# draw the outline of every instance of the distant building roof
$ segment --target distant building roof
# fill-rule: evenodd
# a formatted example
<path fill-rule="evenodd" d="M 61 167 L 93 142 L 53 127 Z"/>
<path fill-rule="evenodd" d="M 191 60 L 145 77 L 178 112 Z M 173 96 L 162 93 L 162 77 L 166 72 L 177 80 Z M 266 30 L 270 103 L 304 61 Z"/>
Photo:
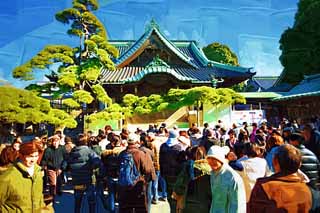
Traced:
<path fill-rule="evenodd" d="M 268 89 L 272 87 L 276 81 L 278 77 L 279 76 L 255 76 L 247 82 L 248 87 L 250 87 L 250 91 L 268 91 Z"/>
<path fill-rule="evenodd" d="M 314 96 L 320 96 L 320 74 L 314 74 L 316 75 L 305 76 L 303 80 L 297 85 L 290 90 L 289 92 L 285 93 L 285 95 L 274 99 L 275 101 L 292 99 L 296 99 L 301 97 Z"/>
<path fill-rule="evenodd" d="M 186 81 L 194 83 L 210 83 L 213 79 L 228 78 L 235 78 L 235 83 L 239 83 L 251 77 L 256 73 L 250 68 L 240 67 L 222 64 L 220 63 L 208 60 L 201 49 L 197 45 L 195 41 L 189 40 L 190 41 L 179 40 L 173 41 L 168 39 L 161 31 L 156 23 L 152 20 L 143 35 L 137 40 L 126 40 L 122 41 L 118 40 L 109 41 L 109 43 L 115 46 L 119 51 L 119 58 L 115 59 L 114 60 L 116 67 L 116 71 L 105 70 L 107 69 L 102 70 L 102 82 L 106 84 L 122 84 L 140 81 L 144 76 L 154 73 L 166 73 L 172 75 L 181 81 Z M 158 64 L 154 64 L 151 66 L 139 66 L 131 63 L 150 47 L 159 49 L 158 52 L 152 53 L 160 55 L 162 49 L 164 49 L 177 59 L 183 65 L 170 64 L 167 58 L 161 58 L 155 55 L 151 56 L 151 61 L 143 61 L 149 64 L 157 57 L 168 66 L 163 66 Z"/>

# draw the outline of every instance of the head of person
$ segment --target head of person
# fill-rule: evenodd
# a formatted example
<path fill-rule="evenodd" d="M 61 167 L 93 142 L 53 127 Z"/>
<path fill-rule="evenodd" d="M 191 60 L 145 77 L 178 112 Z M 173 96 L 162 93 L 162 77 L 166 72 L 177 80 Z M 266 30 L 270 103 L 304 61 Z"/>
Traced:
<path fill-rule="evenodd" d="M 57 135 L 61 140 L 62 136 L 62 131 L 61 130 L 57 130 L 56 132 L 55 130 L 55 135 Z"/>
<path fill-rule="evenodd" d="M 225 163 L 227 162 L 226 157 L 230 150 L 229 147 L 226 146 L 222 147 L 215 145 L 214 145 L 208 150 L 206 158 L 212 170 L 216 172 L 220 170 Z"/>
<path fill-rule="evenodd" d="M 114 147 L 120 147 L 121 145 L 121 139 L 119 135 L 114 135 L 110 142 L 112 143 L 110 144 Z"/>
<path fill-rule="evenodd" d="M 296 147 L 302 144 L 304 139 L 303 135 L 299 133 L 294 133 L 290 135 L 289 139 L 289 143 L 294 146 Z"/>
<path fill-rule="evenodd" d="M 66 136 L 64 140 L 65 140 L 65 144 L 72 144 L 73 142 L 72 143 L 72 138 L 68 136 Z"/>
<path fill-rule="evenodd" d="M 29 168 L 34 166 L 37 162 L 39 157 L 39 148 L 38 144 L 32 141 L 33 142 L 28 142 L 21 145 L 20 148 L 19 153 L 19 157 L 22 162 L 25 165 L 23 166 L 29 167 Z"/>
<path fill-rule="evenodd" d="M 79 134 L 78 137 L 77 146 L 84 146 L 88 145 L 89 138 L 88 137 L 86 134 Z"/>
<path fill-rule="evenodd" d="M 231 129 L 228 131 L 229 139 L 235 139 L 235 131 L 232 129 Z"/>
<path fill-rule="evenodd" d="M 281 173 L 287 175 L 297 172 L 301 165 L 301 158 L 302 160 L 301 154 L 299 150 L 293 146 L 289 144 L 284 144 L 278 148 L 274 156 L 273 160 L 273 164 L 275 171 L 275 173 Z"/>
<path fill-rule="evenodd" d="M 60 143 L 60 137 L 57 135 L 54 135 L 48 139 L 51 140 L 51 146 L 55 148 L 58 148 Z"/>
<path fill-rule="evenodd" d="M 306 124 L 303 128 L 303 130 L 302 133 L 304 138 L 306 142 L 310 140 L 312 134 L 313 128 L 314 130 L 314 125 L 311 123 Z"/>
<path fill-rule="evenodd" d="M 130 133 L 128 136 L 128 137 L 127 141 L 128 145 L 134 145 L 138 143 L 139 143 L 140 138 L 138 137 L 140 136 L 134 133 Z"/>
<path fill-rule="evenodd" d="M 14 162 L 19 156 L 19 152 L 16 150 L 11 146 L 7 146 L 1 151 L 0 158 L 0 166 L 5 166 L 9 164 Z"/>
<path fill-rule="evenodd" d="M 14 150 L 19 151 L 20 147 L 20 146 L 22 143 L 21 137 L 20 139 L 19 137 L 15 139 L 14 140 L 12 144 L 13 149 L 16 149 Z"/>
<path fill-rule="evenodd" d="M 267 140 L 267 142 L 266 146 L 267 150 L 269 150 L 274 147 L 277 146 L 283 145 L 284 144 L 284 140 L 283 139 L 280 135 L 274 134 Z"/>

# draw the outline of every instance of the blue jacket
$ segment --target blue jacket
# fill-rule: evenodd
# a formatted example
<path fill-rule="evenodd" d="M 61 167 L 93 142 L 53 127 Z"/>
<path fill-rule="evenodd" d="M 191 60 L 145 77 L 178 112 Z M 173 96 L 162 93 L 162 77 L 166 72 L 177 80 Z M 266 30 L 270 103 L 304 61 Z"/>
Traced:
<path fill-rule="evenodd" d="M 242 179 L 238 173 L 233 170 L 230 166 L 225 163 L 224 164 L 221 169 L 217 172 L 212 171 L 210 179 L 212 198 L 211 208 L 210 209 L 210 213 L 246 213 L 246 195 L 244 185 Z"/>
<path fill-rule="evenodd" d="M 93 170 L 101 167 L 102 163 L 100 157 L 91 149 L 87 146 L 76 146 L 78 147 L 74 147 L 70 153 L 68 160 L 67 158 L 68 165 L 71 170 L 72 181 L 73 185 L 77 185 L 88 184 L 92 183 Z"/>

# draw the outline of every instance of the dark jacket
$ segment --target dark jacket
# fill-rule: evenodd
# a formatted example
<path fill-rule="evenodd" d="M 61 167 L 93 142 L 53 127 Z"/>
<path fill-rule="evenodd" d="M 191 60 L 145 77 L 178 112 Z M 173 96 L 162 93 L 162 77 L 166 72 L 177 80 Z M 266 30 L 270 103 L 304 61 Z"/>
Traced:
<path fill-rule="evenodd" d="M 146 193 L 146 182 L 144 177 L 151 176 L 152 169 L 154 170 L 153 165 L 151 168 L 152 163 L 151 158 L 147 156 L 147 154 L 142 151 L 138 149 L 136 145 L 129 144 L 126 150 L 122 151 L 119 156 L 120 159 L 123 152 L 128 152 L 132 154 L 134 162 L 138 171 L 140 172 L 141 177 L 141 181 L 139 181 L 132 187 L 119 187 L 119 212 L 122 213 L 132 212 L 134 208 L 136 212 L 147 212 Z"/>
<path fill-rule="evenodd" d="M 115 147 L 111 149 L 108 149 L 104 150 L 101 156 L 102 156 L 102 160 L 105 168 L 107 177 L 115 178 L 119 178 L 119 168 L 120 170 L 119 154 L 126 148 L 118 146 L 120 147 Z"/>
<path fill-rule="evenodd" d="M 211 169 L 206 160 L 198 160 L 196 161 L 190 160 L 185 163 L 183 168 L 181 172 L 178 177 L 174 187 L 174 191 L 178 197 L 182 195 L 184 204 L 183 213 L 191 213 L 195 212 L 200 213 L 207 213 L 210 211 L 211 201 L 212 200 L 210 184 L 210 175 Z"/>
<path fill-rule="evenodd" d="M 68 160 L 68 165 L 71 170 L 72 181 L 73 185 L 79 185 L 88 184 L 92 183 L 93 170 L 100 167 L 102 163 L 99 156 L 91 149 L 87 146 L 76 146 L 78 147 L 74 147 L 70 153 Z"/>
<path fill-rule="evenodd" d="M 310 140 L 305 142 L 305 144 L 304 144 L 306 148 L 313 152 L 317 157 L 320 162 L 320 132 L 316 130 L 312 130 Z"/>
<path fill-rule="evenodd" d="M 183 163 L 182 165 L 182 160 L 180 159 L 182 150 L 181 144 L 177 144 L 172 146 L 168 146 L 167 143 L 163 143 L 160 148 L 160 157 L 159 155 L 160 170 L 161 176 L 165 178 L 168 177 L 172 177 L 176 178 L 182 169 Z"/>
<path fill-rule="evenodd" d="M 310 180 L 309 185 L 316 189 L 316 185 L 319 180 L 320 165 L 318 160 L 314 153 L 312 152 L 303 145 L 299 145 L 301 146 L 295 147 L 299 149 L 302 156 L 302 163 L 300 169 L 303 172 L 307 175 Z"/>
<path fill-rule="evenodd" d="M 65 159 L 67 154 L 66 150 L 64 146 L 59 145 L 57 149 L 51 146 L 45 149 L 43 157 L 41 161 L 41 165 L 47 167 L 47 169 L 53 170 L 62 169 L 62 164 Z"/>
<path fill-rule="evenodd" d="M 311 191 L 307 185 L 303 182 L 302 178 L 295 174 L 287 175 L 286 176 L 278 173 L 268 177 L 258 179 L 252 191 L 250 199 L 248 205 L 247 212 L 252 213 L 267 213 L 271 212 L 274 213 L 297 212 L 307 212 L 311 209 L 312 205 L 312 195 Z"/>

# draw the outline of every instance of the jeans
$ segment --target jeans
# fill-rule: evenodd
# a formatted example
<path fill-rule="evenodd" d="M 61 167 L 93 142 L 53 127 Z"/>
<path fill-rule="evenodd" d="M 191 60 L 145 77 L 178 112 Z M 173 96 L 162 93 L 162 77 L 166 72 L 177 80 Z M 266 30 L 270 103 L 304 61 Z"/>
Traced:
<path fill-rule="evenodd" d="M 89 213 L 95 213 L 96 201 L 96 194 L 94 185 L 90 184 L 86 185 L 86 190 L 74 190 L 74 196 L 75 200 L 74 211 L 75 213 L 79 213 L 81 212 L 82 200 L 85 192 L 86 194 L 86 195 L 89 207 Z"/>
<path fill-rule="evenodd" d="M 160 171 L 157 171 L 158 183 L 160 186 L 162 191 L 161 192 L 160 194 L 158 191 L 158 195 L 160 195 L 160 197 L 165 198 L 167 198 L 167 187 L 166 180 L 160 175 Z"/>
<path fill-rule="evenodd" d="M 115 212 L 115 204 L 117 189 L 118 179 L 113 178 L 109 177 L 108 177 L 107 181 L 108 189 L 108 196 L 107 201 L 108 205 L 108 210 L 113 213 Z"/>
<path fill-rule="evenodd" d="M 160 171 L 156 171 L 156 180 L 153 180 L 152 183 L 152 187 L 151 191 L 152 193 L 151 198 L 156 201 L 158 201 L 159 196 L 158 195 L 158 182 L 160 174 Z"/>
<path fill-rule="evenodd" d="M 151 209 L 152 192 L 152 181 L 149 181 L 147 184 L 147 205 L 148 213 L 150 213 Z"/>

